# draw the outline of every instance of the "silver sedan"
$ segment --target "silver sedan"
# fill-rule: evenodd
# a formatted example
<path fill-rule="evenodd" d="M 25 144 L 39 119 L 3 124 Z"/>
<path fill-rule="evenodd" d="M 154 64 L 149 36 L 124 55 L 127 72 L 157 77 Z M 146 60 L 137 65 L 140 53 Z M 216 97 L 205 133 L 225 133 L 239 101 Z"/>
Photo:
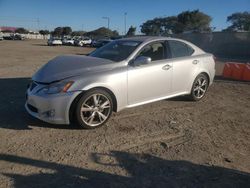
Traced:
<path fill-rule="evenodd" d="M 205 52 L 191 43 L 183 40 L 171 38 L 159 37 L 133 37 L 114 41 L 96 50 L 87 56 L 71 55 L 60 56 L 53 59 L 46 64 L 32 77 L 32 81 L 27 91 L 27 100 L 25 106 L 28 112 L 33 116 L 47 122 L 57 124 L 69 124 L 74 121 L 84 128 L 94 128 L 103 125 L 109 118 L 113 112 L 117 112 L 123 109 L 178 96 L 186 95 L 192 100 L 197 101 L 203 98 L 209 86 L 212 84 L 215 73 L 215 63 L 212 55 Z"/>

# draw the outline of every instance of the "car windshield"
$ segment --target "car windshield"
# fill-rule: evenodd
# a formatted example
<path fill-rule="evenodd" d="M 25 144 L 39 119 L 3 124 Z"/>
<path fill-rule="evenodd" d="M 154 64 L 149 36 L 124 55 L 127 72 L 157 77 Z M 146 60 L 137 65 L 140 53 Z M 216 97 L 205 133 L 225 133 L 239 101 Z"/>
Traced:
<path fill-rule="evenodd" d="M 115 41 L 111 42 L 104 46 L 96 50 L 89 55 L 90 56 L 94 57 L 108 59 L 117 62 L 124 60 L 139 46 L 141 42 L 135 41 L 131 41 L 125 40 L 127 41 Z"/>

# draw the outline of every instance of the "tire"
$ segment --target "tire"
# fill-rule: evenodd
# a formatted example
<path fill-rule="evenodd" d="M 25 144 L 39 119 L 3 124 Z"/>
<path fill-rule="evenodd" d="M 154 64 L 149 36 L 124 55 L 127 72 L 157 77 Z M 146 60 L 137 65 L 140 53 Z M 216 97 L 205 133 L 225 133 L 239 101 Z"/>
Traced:
<path fill-rule="evenodd" d="M 88 91 L 82 95 L 82 96 L 79 100 L 76 107 L 76 113 L 75 111 L 76 116 L 76 120 L 78 124 L 82 127 L 86 129 L 91 129 L 99 127 L 103 125 L 107 122 L 111 115 L 113 110 L 113 103 L 111 95 L 109 93 L 102 89 L 94 89 L 89 91 Z"/>
<path fill-rule="evenodd" d="M 208 77 L 204 74 L 202 73 L 198 75 L 195 79 L 193 83 L 190 95 L 189 94 L 189 99 L 193 101 L 198 101 L 202 99 L 202 97 L 203 99 L 206 93 L 208 88 L 208 84 L 209 82 Z"/>

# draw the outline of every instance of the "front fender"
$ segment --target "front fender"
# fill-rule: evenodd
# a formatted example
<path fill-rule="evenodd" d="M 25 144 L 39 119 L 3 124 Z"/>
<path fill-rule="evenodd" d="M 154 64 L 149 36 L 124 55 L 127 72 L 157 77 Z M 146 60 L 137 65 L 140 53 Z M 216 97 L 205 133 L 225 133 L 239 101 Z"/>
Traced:
<path fill-rule="evenodd" d="M 127 106 L 127 76 L 126 72 L 120 72 L 115 74 L 95 75 L 89 77 L 85 77 L 77 79 L 73 85 L 72 89 L 71 87 L 70 89 L 74 91 L 87 91 L 94 88 L 104 88 L 112 92 L 116 99 L 117 105 L 117 111 L 119 111 Z"/>

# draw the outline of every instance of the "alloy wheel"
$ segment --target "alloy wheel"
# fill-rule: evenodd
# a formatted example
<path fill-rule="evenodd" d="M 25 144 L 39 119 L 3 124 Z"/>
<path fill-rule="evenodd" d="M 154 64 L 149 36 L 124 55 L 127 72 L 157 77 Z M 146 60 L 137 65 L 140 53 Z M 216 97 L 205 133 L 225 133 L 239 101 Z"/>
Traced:
<path fill-rule="evenodd" d="M 89 126 L 97 126 L 103 123 L 109 116 L 111 112 L 111 103 L 109 99 L 109 98 L 102 94 L 93 94 L 89 96 L 82 104 L 80 111 L 82 121 Z"/>
<path fill-rule="evenodd" d="M 193 91 L 194 92 L 194 96 L 198 99 L 202 98 L 205 94 L 207 89 L 207 80 L 205 78 L 201 77 L 200 77 L 196 80 Z"/>

